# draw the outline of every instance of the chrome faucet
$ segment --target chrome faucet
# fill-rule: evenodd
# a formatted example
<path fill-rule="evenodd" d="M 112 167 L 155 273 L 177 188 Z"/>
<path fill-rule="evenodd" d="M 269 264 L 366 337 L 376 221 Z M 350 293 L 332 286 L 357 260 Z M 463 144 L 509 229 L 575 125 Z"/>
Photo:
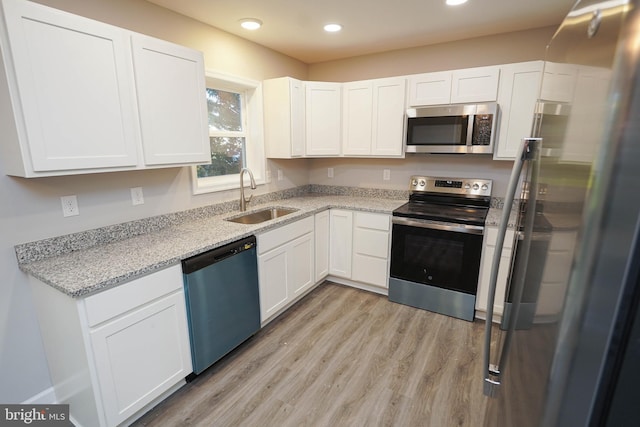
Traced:
<path fill-rule="evenodd" d="M 244 172 L 248 172 L 250 179 L 250 183 L 251 189 L 256 189 L 256 185 L 253 174 L 250 169 L 246 168 L 242 168 L 240 174 L 240 211 L 246 211 L 246 204 L 251 201 L 253 195 L 250 195 L 248 199 L 245 199 L 244 192 L 244 182 L 243 180 Z"/>

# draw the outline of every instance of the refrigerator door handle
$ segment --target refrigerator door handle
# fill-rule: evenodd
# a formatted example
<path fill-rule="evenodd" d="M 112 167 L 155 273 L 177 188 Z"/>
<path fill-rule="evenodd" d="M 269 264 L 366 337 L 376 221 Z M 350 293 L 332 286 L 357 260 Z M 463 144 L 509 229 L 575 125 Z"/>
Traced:
<path fill-rule="evenodd" d="M 536 147 L 540 142 L 541 138 L 524 138 L 520 146 L 511 174 L 507 189 L 499 228 L 496 241 L 494 257 L 492 263 L 487 300 L 487 309 L 485 325 L 485 331 L 483 381 L 484 386 L 483 391 L 486 396 L 495 397 L 497 393 L 500 383 L 501 371 L 499 363 L 496 365 L 491 365 L 491 349 L 492 323 L 497 280 L 503 246 L 513 202 L 525 161 L 529 160 L 536 151 Z M 507 334 L 512 333 L 512 331 L 508 331 Z"/>

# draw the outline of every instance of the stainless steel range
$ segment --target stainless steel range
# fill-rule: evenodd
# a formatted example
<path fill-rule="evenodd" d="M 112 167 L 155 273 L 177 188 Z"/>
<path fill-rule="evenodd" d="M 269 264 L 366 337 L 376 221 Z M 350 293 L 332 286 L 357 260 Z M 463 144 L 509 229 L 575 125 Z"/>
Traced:
<path fill-rule="evenodd" d="M 473 322 L 484 231 L 484 225 L 490 205 L 492 181 L 483 179 L 426 177 L 413 175 L 410 180 L 410 201 L 394 211 L 392 220 L 393 224 L 389 289 L 389 300 Z"/>

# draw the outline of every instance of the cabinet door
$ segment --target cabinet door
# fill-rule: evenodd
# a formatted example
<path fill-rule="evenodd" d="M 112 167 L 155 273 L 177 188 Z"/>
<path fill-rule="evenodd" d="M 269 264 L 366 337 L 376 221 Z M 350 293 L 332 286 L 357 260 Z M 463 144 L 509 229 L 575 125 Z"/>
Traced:
<path fill-rule="evenodd" d="M 348 83 L 343 86 L 343 155 L 371 155 L 373 117 L 373 105 L 374 101 L 373 86 L 372 81 L 365 81 L 361 82 L 354 82 Z"/>
<path fill-rule="evenodd" d="M 373 131 L 371 147 L 371 154 L 375 156 L 402 156 L 404 153 L 404 129 L 405 115 L 406 79 L 385 79 L 375 81 L 373 88 Z"/>
<path fill-rule="evenodd" d="M 315 82 L 307 82 L 305 99 L 306 111 L 306 152 L 307 156 L 338 156 L 340 153 L 341 141 L 341 83 Z"/>
<path fill-rule="evenodd" d="M 259 287 L 260 291 L 260 301 L 261 321 L 263 322 L 272 316 L 287 304 L 289 300 L 288 288 L 292 287 L 288 284 L 289 276 L 289 262 L 286 246 L 282 246 L 266 253 L 258 256 Z"/>
<path fill-rule="evenodd" d="M 564 102 L 572 102 L 573 96 L 577 72 L 577 66 L 570 64 L 564 64 L 549 62 L 544 62 L 544 75 L 540 98 L 547 101 Z"/>
<path fill-rule="evenodd" d="M 457 70 L 453 71 L 452 75 L 451 96 L 451 103 L 486 102 L 492 102 L 497 100 L 498 84 L 500 73 L 499 67 L 495 66 L 489 67 L 481 67 Z"/>
<path fill-rule="evenodd" d="M 352 242 L 353 216 L 352 212 L 348 211 L 331 209 L 330 212 L 330 274 L 345 278 L 351 278 L 352 252 Z"/>
<path fill-rule="evenodd" d="M 92 330 L 90 334 L 98 379 L 108 425 L 118 425 L 180 381 L 192 371 L 185 307 L 184 292 L 180 290 Z"/>
<path fill-rule="evenodd" d="M 498 102 L 500 109 L 500 118 L 497 146 L 493 159 L 504 159 L 511 160 L 515 159 L 522 138 L 531 137 L 535 107 L 539 92 L 542 74 L 542 60 L 523 63 L 506 65 L 501 68 Z"/>
<path fill-rule="evenodd" d="M 25 169 L 38 172 L 135 166 L 137 162 L 137 126 L 135 118 L 128 33 L 122 29 L 25 1 L 3 1 L 8 41 L 3 38 L 2 47 L 7 62 L 9 54 L 13 60 L 13 71 L 7 63 L 14 109 L 25 164 Z"/>
<path fill-rule="evenodd" d="M 209 140 L 204 70 L 204 60 L 201 52 L 156 39 L 135 34 L 132 38 L 136 84 L 145 164 L 152 165 L 195 163 L 210 163 L 211 157 Z"/>
<path fill-rule="evenodd" d="M 409 81 L 409 106 L 421 106 L 428 105 L 449 104 L 451 97 L 451 90 L 452 74 L 449 70 L 444 72 L 426 73 L 412 76 Z"/>
<path fill-rule="evenodd" d="M 607 104 L 606 100 L 609 94 L 609 88 L 611 77 L 611 71 L 604 68 L 581 66 L 577 71 L 571 114 L 568 121 L 566 133 L 562 147 L 561 160 L 566 162 L 592 164 L 597 154 L 597 148 L 604 132 L 604 127 L 602 121 L 598 119 L 604 116 L 604 109 Z"/>
<path fill-rule="evenodd" d="M 317 283 L 324 279 L 329 273 L 329 242 L 330 228 L 329 224 L 330 220 L 329 214 L 330 210 L 326 210 L 315 215 L 315 281 Z"/>
<path fill-rule="evenodd" d="M 305 147 L 305 102 L 304 83 L 298 80 L 287 77 L 265 80 L 263 84 L 264 118 L 265 148 L 268 158 L 291 158 L 303 156 Z"/>
<path fill-rule="evenodd" d="M 289 295 L 290 299 L 294 298 L 301 294 L 315 284 L 314 263 L 314 233 L 308 233 L 287 245 L 287 254 L 289 259 L 288 263 L 289 269 L 288 276 L 289 274 L 288 282 L 290 286 Z"/>

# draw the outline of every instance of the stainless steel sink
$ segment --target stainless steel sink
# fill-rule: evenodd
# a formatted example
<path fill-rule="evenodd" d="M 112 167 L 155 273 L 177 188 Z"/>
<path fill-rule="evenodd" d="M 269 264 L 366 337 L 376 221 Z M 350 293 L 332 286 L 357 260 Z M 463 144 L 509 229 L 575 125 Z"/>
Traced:
<path fill-rule="evenodd" d="M 298 211 L 298 209 L 291 208 L 273 207 L 275 208 L 268 208 L 244 214 L 237 216 L 226 218 L 227 221 L 244 224 L 255 224 L 270 220 L 290 214 L 294 212 Z"/>

